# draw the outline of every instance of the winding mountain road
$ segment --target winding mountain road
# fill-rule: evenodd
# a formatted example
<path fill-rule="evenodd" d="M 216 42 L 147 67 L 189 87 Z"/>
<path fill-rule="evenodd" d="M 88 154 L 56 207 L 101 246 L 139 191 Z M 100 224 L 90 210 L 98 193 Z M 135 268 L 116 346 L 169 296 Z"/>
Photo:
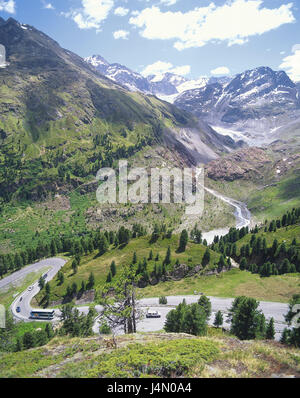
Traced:
<path fill-rule="evenodd" d="M 140 300 L 138 306 L 145 312 L 149 309 L 158 310 L 161 314 L 161 318 L 155 319 L 150 319 L 144 318 L 138 323 L 137 330 L 146 332 L 157 331 L 163 329 L 167 314 L 179 304 L 184 298 L 188 304 L 197 302 L 200 296 L 195 295 L 191 296 L 175 296 L 167 297 L 168 305 L 159 305 L 159 298 L 149 298 Z M 53 258 L 38 262 L 23 269 L 1 280 L 1 285 L 0 290 L 4 289 L 34 271 L 39 271 L 42 269 L 48 268 L 46 280 L 47 282 L 53 279 L 66 262 L 65 260 L 58 258 Z M 30 319 L 30 314 L 32 310 L 31 303 L 32 299 L 39 291 L 38 280 L 30 288 L 17 296 L 11 306 L 11 310 L 13 315 L 16 320 L 28 322 Z M 260 302 L 260 308 L 268 320 L 273 317 L 275 322 L 276 338 L 278 340 L 283 330 L 286 326 L 284 316 L 288 311 L 288 305 L 283 303 L 265 302 Z M 210 297 L 212 305 L 212 315 L 209 322 L 212 325 L 214 318 L 216 312 L 220 310 L 224 316 L 224 326 L 229 328 L 229 323 L 226 323 L 228 311 L 232 305 L 233 299 L 229 298 L 222 298 Z M 77 307 L 81 313 L 88 313 L 89 306 Z M 99 330 L 99 321 L 96 319 L 93 329 L 96 334 Z M 60 310 L 56 309 L 54 322 L 59 321 Z M 99 314 L 103 308 L 100 306 L 96 306 L 96 310 Z M 17 307 L 20 307 L 20 312 L 17 312 Z M 13 277 L 15 274 L 15 280 Z"/>
<path fill-rule="evenodd" d="M 150 319 L 144 318 L 138 323 L 137 330 L 146 332 L 157 331 L 163 329 L 167 314 L 179 304 L 184 298 L 188 304 L 197 302 L 200 296 L 195 295 L 193 296 L 175 296 L 167 297 L 168 304 L 163 306 L 159 304 L 159 298 L 153 298 L 143 299 L 139 301 L 138 306 L 145 312 L 149 309 L 158 310 L 161 314 L 161 318 Z M 0 281 L 0 290 L 6 289 L 11 286 L 15 286 L 30 273 L 40 271 L 46 269 L 46 273 L 45 282 L 51 281 L 67 261 L 60 258 L 50 258 L 28 266 L 8 276 Z M 34 297 L 39 291 L 38 280 L 28 289 L 17 296 L 11 306 L 11 310 L 15 319 L 21 321 L 30 321 L 30 314 L 32 310 L 31 302 Z M 284 316 L 288 311 L 288 304 L 271 302 L 260 302 L 260 309 L 269 320 L 273 316 L 275 323 L 276 337 L 277 341 L 286 325 Z M 249 226 L 251 221 L 251 214 L 245 204 L 226 197 L 209 188 L 205 188 L 208 192 L 234 207 L 235 209 L 236 224 L 237 228 Z M 229 329 L 228 312 L 234 299 L 210 297 L 212 305 L 212 315 L 208 323 L 213 324 L 215 313 L 220 310 L 223 314 L 224 318 L 224 326 Z M 211 231 L 202 235 L 211 244 L 215 235 L 223 235 L 229 232 L 229 228 Z M 81 313 L 88 313 L 89 306 L 77 307 Z M 96 319 L 93 329 L 96 334 L 99 330 L 99 321 Z M 59 321 L 60 310 L 56 309 L 54 322 Z M 103 308 L 100 306 L 96 306 L 96 310 L 99 314 Z M 19 306 L 19 312 L 16 311 Z"/>
<path fill-rule="evenodd" d="M 4 286 L 7 286 L 17 282 L 22 278 L 24 278 L 29 274 L 33 272 L 37 272 L 44 269 L 48 270 L 43 274 L 46 275 L 45 282 L 50 282 L 56 275 L 65 264 L 67 261 L 60 258 L 53 258 L 49 259 L 43 260 L 35 264 L 28 266 L 21 270 L 5 278 L 1 281 Z M 40 290 L 38 283 L 38 280 L 25 291 L 16 297 L 11 306 L 11 310 L 15 319 L 20 320 L 26 321 L 30 320 L 30 314 L 32 310 L 31 303 L 32 299 L 37 295 Z M 12 277 L 16 274 L 16 279 L 12 281 Z M 18 307 L 20 308 L 20 312 L 16 312 Z M 1 284 L 0 289 L 1 291 Z"/>

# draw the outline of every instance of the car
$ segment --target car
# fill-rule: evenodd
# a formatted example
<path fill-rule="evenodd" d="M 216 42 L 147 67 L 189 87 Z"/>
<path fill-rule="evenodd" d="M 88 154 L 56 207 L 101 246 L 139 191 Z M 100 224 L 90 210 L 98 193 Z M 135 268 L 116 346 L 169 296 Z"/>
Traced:
<path fill-rule="evenodd" d="M 157 311 L 152 310 L 148 310 L 146 314 L 146 318 L 161 318 L 161 314 Z"/>
<path fill-rule="evenodd" d="M 48 277 L 48 274 L 45 274 L 45 276 L 44 274 L 42 278 L 45 279 Z"/>
<path fill-rule="evenodd" d="M 21 296 L 20 301 L 21 302 L 23 298 Z"/>
<path fill-rule="evenodd" d="M 19 306 L 16 308 L 16 312 L 19 313 L 21 312 L 21 308 Z"/>
<path fill-rule="evenodd" d="M 33 286 L 29 286 L 28 289 L 28 291 L 31 291 L 33 288 Z"/>

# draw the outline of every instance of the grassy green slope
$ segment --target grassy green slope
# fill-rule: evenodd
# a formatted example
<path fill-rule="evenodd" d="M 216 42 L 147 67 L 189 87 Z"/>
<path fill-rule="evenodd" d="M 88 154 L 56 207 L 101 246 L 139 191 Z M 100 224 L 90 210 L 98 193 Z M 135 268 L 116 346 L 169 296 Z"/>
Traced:
<path fill-rule="evenodd" d="M 2 354 L 0 364 L 0 378 L 14 377 L 18 378 L 31 377 L 63 378 L 108 377 L 112 378 L 119 377 L 133 378 L 140 377 L 218 377 L 227 378 L 270 377 L 274 374 L 283 376 L 292 375 L 298 378 L 300 373 L 299 349 L 288 348 L 277 343 L 258 341 L 243 343 L 232 337 L 228 337 L 222 333 L 211 329 L 216 336 L 200 337 L 190 336 L 182 334 L 152 333 L 117 337 L 118 349 L 112 351 L 106 348 L 102 338 L 95 338 L 82 339 L 56 338 L 46 346 L 17 353 Z"/>
<path fill-rule="evenodd" d="M 164 239 L 160 238 L 156 243 L 149 244 L 149 236 L 131 240 L 128 245 L 123 248 L 115 248 L 111 247 L 109 251 L 102 256 L 98 257 L 96 252 L 83 258 L 76 274 L 74 276 L 70 261 L 62 269 L 65 275 L 65 282 L 61 286 L 57 280 L 51 281 L 51 301 L 61 300 L 66 292 L 67 285 L 72 285 L 75 281 L 80 289 L 81 281 L 87 281 L 92 271 L 96 279 L 95 287 L 100 290 L 106 283 L 106 279 L 109 272 L 111 262 L 115 261 L 117 269 L 116 279 L 122 265 L 129 265 L 132 263 L 133 253 L 136 252 L 138 261 L 143 261 L 144 257 L 148 260 L 150 250 L 153 250 L 153 260 L 148 261 L 147 269 L 150 275 L 154 268 L 156 255 L 159 254 L 159 260 L 157 264 L 162 264 L 169 246 L 171 249 L 171 264 L 166 268 L 171 271 L 177 259 L 179 260 L 180 264 L 187 264 L 192 268 L 201 263 L 206 247 L 202 245 L 198 245 L 193 243 L 189 243 L 187 249 L 184 253 L 176 253 L 178 246 L 179 236 L 174 236 L 170 239 Z M 214 265 L 219 259 L 220 255 L 211 250 L 211 260 L 207 268 Z M 37 303 L 43 298 L 43 291 L 37 297 Z"/>
<path fill-rule="evenodd" d="M 247 150 L 243 153 L 242 160 L 232 161 L 232 155 L 226 156 L 225 159 L 229 159 L 229 168 L 227 172 L 230 176 L 230 171 L 235 170 L 239 170 L 240 165 L 244 168 L 245 174 L 235 178 L 234 176 L 229 180 L 223 177 L 217 178 L 206 178 L 206 185 L 228 196 L 247 203 L 248 207 L 252 214 L 255 222 L 263 222 L 267 219 L 272 219 L 293 208 L 300 206 L 300 154 L 299 156 L 300 149 L 299 144 L 292 145 L 293 141 L 288 142 L 277 143 L 266 149 L 259 149 L 257 153 L 262 153 L 263 160 L 260 164 L 247 155 Z M 221 171 L 226 175 L 226 166 L 222 166 L 222 160 L 220 160 L 218 166 Z M 253 148 L 248 151 L 254 151 Z"/>
<path fill-rule="evenodd" d="M 300 289 L 300 274 L 290 274 L 279 276 L 272 276 L 268 278 L 262 278 L 258 275 L 236 269 L 234 269 L 221 275 L 203 276 L 188 277 L 179 281 L 162 282 L 155 286 L 148 286 L 140 291 L 143 297 L 157 297 L 169 295 L 193 295 L 195 291 L 204 293 L 205 295 L 217 297 L 232 298 L 244 295 L 260 300 L 266 301 L 281 302 L 285 303 L 289 301 L 293 295 L 299 293 Z"/>
<path fill-rule="evenodd" d="M 138 93 L 132 93 L 102 76 L 79 57 L 61 48 L 55 41 L 33 28 L 23 30 L 18 22 L 11 19 L 0 26 L 1 39 L 9 55 L 9 66 L 0 70 L 0 196 L 6 200 L 13 197 L 41 199 L 49 191 L 55 191 L 62 186 L 66 189 L 76 186 L 95 175 L 100 167 L 111 166 L 113 162 L 119 158 L 129 157 L 146 146 L 156 144 L 162 141 L 164 128 L 196 127 L 196 121 L 192 116 L 170 104 Z M 67 173 L 69 181 L 64 181 Z"/>
<path fill-rule="evenodd" d="M 292 295 L 300 292 L 300 274 L 290 274 L 274 276 L 263 278 L 258 275 L 236 269 L 216 275 L 203 275 L 219 261 L 220 254 L 211 250 L 211 261 L 204 271 L 180 280 L 170 280 L 140 289 L 141 297 L 158 297 L 162 295 L 190 295 L 197 291 L 213 296 L 224 297 L 236 297 L 247 292 L 248 296 L 261 300 L 279 302 L 288 302 Z M 164 260 L 168 246 L 170 246 L 172 255 L 172 261 L 167 271 L 171 271 L 176 261 L 179 260 L 180 264 L 186 264 L 193 268 L 201 263 L 206 247 L 189 242 L 185 253 L 176 253 L 178 246 L 179 237 L 175 235 L 170 239 L 160 239 L 154 244 L 149 244 L 149 237 L 144 237 L 131 240 L 129 244 L 123 248 L 112 248 L 102 256 L 98 257 L 96 252 L 83 258 L 77 272 L 74 276 L 70 261 L 64 266 L 65 282 L 61 286 L 57 280 L 51 281 L 51 300 L 54 302 L 62 300 L 67 288 L 75 282 L 79 289 L 82 281 L 87 281 L 91 271 L 95 275 L 97 291 L 101 291 L 106 282 L 111 262 L 115 261 L 117 268 L 117 279 L 122 265 L 130 265 L 135 251 L 139 262 L 148 259 L 150 251 L 152 249 L 154 259 L 148 262 L 147 269 L 150 275 L 154 268 L 156 255 L 159 254 L 158 266 Z M 300 237 L 300 225 L 294 225 L 279 229 L 275 232 L 266 232 L 260 231 L 257 236 L 266 237 L 268 247 L 272 245 L 274 238 L 280 243 L 285 241 L 287 248 L 294 238 Z M 249 241 L 252 235 L 247 235 L 237 242 L 238 249 Z M 34 303 L 39 304 L 43 297 L 44 293 L 40 292 Z"/>

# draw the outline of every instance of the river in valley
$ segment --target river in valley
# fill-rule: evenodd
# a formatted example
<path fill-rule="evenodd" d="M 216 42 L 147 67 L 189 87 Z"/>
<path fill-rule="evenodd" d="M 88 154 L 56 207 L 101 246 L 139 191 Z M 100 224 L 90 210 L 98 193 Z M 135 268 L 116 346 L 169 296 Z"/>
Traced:
<path fill-rule="evenodd" d="M 236 228 L 240 228 L 249 226 L 251 222 L 251 214 L 246 205 L 246 204 L 227 197 L 209 188 L 205 187 L 205 190 L 211 194 L 219 199 L 235 208 L 234 214 L 236 219 Z M 208 244 L 212 243 L 216 235 L 221 236 L 225 236 L 229 231 L 229 227 L 225 228 L 217 229 L 207 232 L 203 233 L 203 239 L 207 240 Z"/>

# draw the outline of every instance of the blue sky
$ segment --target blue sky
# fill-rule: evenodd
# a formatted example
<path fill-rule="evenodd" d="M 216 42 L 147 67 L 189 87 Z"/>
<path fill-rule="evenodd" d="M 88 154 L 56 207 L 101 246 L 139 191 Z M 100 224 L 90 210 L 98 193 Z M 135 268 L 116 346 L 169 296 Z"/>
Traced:
<path fill-rule="evenodd" d="M 32 25 L 52 37 L 63 47 L 73 51 L 83 57 L 99 53 L 110 62 L 118 62 L 146 75 L 155 72 L 175 72 L 190 78 L 228 74 L 233 75 L 258 66 L 269 66 L 275 70 L 285 69 L 294 80 L 300 81 L 300 0 L 115 0 L 0 0 L 0 16 L 6 19 L 11 16 L 23 23 Z"/>

